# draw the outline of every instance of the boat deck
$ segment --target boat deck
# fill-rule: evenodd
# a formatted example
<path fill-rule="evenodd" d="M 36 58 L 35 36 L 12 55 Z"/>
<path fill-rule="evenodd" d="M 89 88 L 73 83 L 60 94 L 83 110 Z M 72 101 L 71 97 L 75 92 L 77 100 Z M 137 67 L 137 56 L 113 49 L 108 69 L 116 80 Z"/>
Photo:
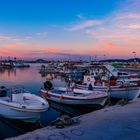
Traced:
<path fill-rule="evenodd" d="M 87 93 L 81 93 L 77 92 L 73 91 L 75 92 L 71 91 L 67 91 L 69 92 L 63 90 L 55 89 L 51 90 L 51 93 L 56 94 L 62 95 L 62 94 L 67 96 L 71 96 L 82 97 L 100 97 L 106 95 L 106 93 L 104 92 L 98 92 L 100 91 L 96 92 L 98 91 L 94 91 Z"/>

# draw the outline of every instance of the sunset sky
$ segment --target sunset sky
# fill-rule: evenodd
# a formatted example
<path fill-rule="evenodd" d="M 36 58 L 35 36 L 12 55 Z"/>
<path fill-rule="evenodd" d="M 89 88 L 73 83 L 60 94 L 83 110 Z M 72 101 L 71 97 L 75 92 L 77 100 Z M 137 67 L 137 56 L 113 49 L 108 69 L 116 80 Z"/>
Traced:
<path fill-rule="evenodd" d="M 131 52 L 136 52 L 136 57 L 140 57 L 140 0 L 0 0 L 0 54 L 3 58 L 8 56 L 13 57 L 31 59 L 41 58 L 48 59 L 72 59 L 81 57 L 86 58 L 90 56 L 94 58 L 95 56 L 97 59 L 118 58 L 131 58 L 135 55 Z"/>

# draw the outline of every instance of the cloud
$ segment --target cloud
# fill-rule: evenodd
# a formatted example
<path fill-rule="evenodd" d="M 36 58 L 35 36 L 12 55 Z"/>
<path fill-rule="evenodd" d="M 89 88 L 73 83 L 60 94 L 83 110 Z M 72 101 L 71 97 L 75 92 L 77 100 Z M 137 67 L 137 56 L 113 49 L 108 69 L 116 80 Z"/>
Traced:
<path fill-rule="evenodd" d="M 9 45 L 6 45 L 2 48 L 5 49 L 14 49 L 19 47 L 15 44 L 7 44 Z"/>
<path fill-rule="evenodd" d="M 95 26 L 103 24 L 102 23 L 102 21 L 98 20 L 87 20 L 83 22 L 81 22 L 79 23 L 72 26 L 73 27 L 66 28 L 67 31 L 75 31 L 84 29 Z"/>
<path fill-rule="evenodd" d="M 115 51 L 118 50 L 119 47 L 115 45 L 111 42 L 109 42 L 104 45 L 106 45 L 106 49 Z"/>
<path fill-rule="evenodd" d="M 139 25 L 133 24 L 135 25 L 129 25 L 124 27 L 124 28 L 135 29 L 140 29 L 140 25 Z"/>
<path fill-rule="evenodd" d="M 81 21 L 72 25 L 65 29 L 65 30 L 70 31 L 77 31 L 76 33 L 74 32 L 79 38 L 81 38 L 81 48 L 79 52 L 80 53 L 84 55 L 85 54 L 93 55 L 102 54 L 100 55 L 106 54 L 110 54 L 107 56 L 114 57 L 112 56 L 119 57 L 129 57 L 129 56 L 133 50 L 137 50 L 137 56 L 140 56 L 139 45 L 140 47 L 140 31 L 139 33 L 140 25 L 140 8 L 139 10 L 140 1 L 126 0 L 121 2 L 121 6 L 119 2 L 118 9 L 114 11 L 107 16 L 103 17 L 99 19 L 94 17 L 94 19 L 91 19 L 91 14 L 89 20 L 88 17 L 84 17 L 84 19 L 83 20 L 82 14 L 78 14 L 77 17 L 82 20 Z M 77 47 L 77 50 L 73 49 L 78 55 L 78 51 L 77 51 L 79 47 Z M 82 44 L 84 40 L 87 44 L 88 45 Z M 70 45 L 73 46 L 75 45 Z"/>
<path fill-rule="evenodd" d="M 48 36 L 48 32 L 40 32 L 38 33 L 37 34 L 37 35 L 43 37 L 47 37 Z"/>
<path fill-rule="evenodd" d="M 45 51 L 43 52 L 50 53 L 57 53 L 62 51 L 64 50 L 60 50 L 55 48 L 44 48 L 39 50 L 43 51 L 41 52 Z"/>
<path fill-rule="evenodd" d="M 122 15 L 124 14 L 121 14 L 116 17 L 119 19 L 140 19 L 140 14 L 136 13 L 130 13 L 126 14 Z"/>
<path fill-rule="evenodd" d="M 140 57 L 140 30 L 139 32 L 140 26 L 140 9 L 138 8 L 140 4 L 140 0 L 125 0 L 121 6 L 115 11 L 113 11 L 110 15 L 103 17 L 99 19 L 94 17 L 94 19 L 89 18 L 83 16 L 85 13 L 77 15 L 79 22 L 72 22 L 75 24 L 68 24 L 65 30 L 70 32 L 63 32 L 65 33 L 62 40 L 60 40 L 53 38 L 53 40 L 46 40 L 44 38 L 48 36 L 48 32 L 41 32 L 37 33 L 35 37 L 20 37 L 12 35 L 0 35 L 0 51 L 1 55 L 5 55 L 9 56 L 10 54 L 19 57 L 36 57 L 45 58 L 49 57 L 50 58 L 59 57 L 61 58 L 85 56 L 91 55 L 92 56 L 103 56 L 105 53 L 107 57 L 117 57 L 115 58 L 129 57 L 133 56 L 132 53 L 133 51 L 137 52 L 137 56 Z M 62 29 L 62 26 L 57 26 L 56 25 L 57 29 Z M 59 34 L 54 33 L 56 38 L 59 37 Z M 71 32 L 76 30 L 77 32 Z M 42 37 L 44 40 L 40 40 Z M 76 35 L 76 39 L 74 38 Z"/>
<path fill-rule="evenodd" d="M 85 33 L 92 36 L 92 37 L 96 35 L 96 31 L 88 29 L 84 31 L 86 32 Z"/>
<path fill-rule="evenodd" d="M 32 36 L 19 37 L 14 35 L 8 35 L 0 34 L 0 42 L 1 40 L 0 44 L 7 44 L 11 43 L 9 44 L 13 43 L 17 44 L 21 44 L 25 42 L 29 41 L 34 38 L 30 37 Z"/>
<path fill-rule="evenodd" d="M 93 45 L 93 50 L 99 53 L 99 50 L 94 48 L 100 48 L 101 50 L 100 52 L 103 51 L 106 53 L 110 52 L 109 51 L 109 48 L 113 52 L 114 56 L 124 56 L 128 57 L 128 55 L 130 55 L 133 50 L 136 50 L 137 52 L 137 56 L 139 56 L 140 58 L 140 53 L 139 49 L 140 43 L 140 30 L 139 32 L 140 26 L 140 9 L 138 8 L 140 4 L 140 1 L 135 1 L 134 4 L 132 0 L 128 0 L 130 1 L 126 1 L 129 3 L 129 7 L 126 2 L 125 5 L 121 6 L 121 9 L 115 11 L 111 14 L 106 17 L 105 17 L 101 20 L 103 21 L 101 26 L 94 28 L 85 29 L 84 31 L 85 33 L 86 34 L 94 40 Z M 100 42 L 105 42 L 103 43 L 102 44 L 102 48 Z M 106 46 L 107 46 L 109 47 L 105 47 Z M 112 57 L 111 53 L 110 54 Z M 116 54 L 115 52 L 116 50 Z"/>

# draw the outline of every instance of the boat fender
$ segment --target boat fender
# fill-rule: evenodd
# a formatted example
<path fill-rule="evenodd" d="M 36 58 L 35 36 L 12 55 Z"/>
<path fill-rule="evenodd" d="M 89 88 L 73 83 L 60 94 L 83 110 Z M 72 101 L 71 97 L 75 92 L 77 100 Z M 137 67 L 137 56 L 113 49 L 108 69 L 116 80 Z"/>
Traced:
<path fill-rule="evenodd" d="M 137 83 L 137 86 L 140 86 L 140 79 Z"/>
<path fill-rule="evenodd" d="M 49 81 L 45 81 L 47 82 L 44 82 L 44 88 L 48 90 L 51 90 L 53 88 L 53 84 Z"/>
<path fill-rule="evenodd" d="M 60 95 L 60 100 L 63 99 L 63 94 L 61 97 Z"/>
<path fill-rule="evenodd" d="M 87 81 L 90 82 L 90 78 L 88 76 Z"/>
<path fill-rule="evenodd" d="M 122 81 L 119 82 L 120 87 L 124 87 L 124 82 Z"/>

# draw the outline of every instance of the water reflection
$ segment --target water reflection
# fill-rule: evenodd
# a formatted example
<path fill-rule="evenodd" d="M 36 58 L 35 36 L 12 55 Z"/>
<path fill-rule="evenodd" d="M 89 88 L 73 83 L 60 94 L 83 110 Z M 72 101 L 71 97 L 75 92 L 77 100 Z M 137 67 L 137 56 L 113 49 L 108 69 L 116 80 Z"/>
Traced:
<path fill-rule="evenodd" d="M 92 105 L 90 106 L 91 105 L 85 106 L 86 105 L 82 106 L 74 106 L 62 104 L 51 101 L 48 101 L 50 105 L 51 108 L 59 112 L 60 112 L 61 115 L 66 114 L 69 116 L 73 117 L 78 116 L 83 114 L 88 113 L 95 110 L 99 109 L 99 106 L 95 107 L 96 106 L 93 107 Z"/>
<path fill-rule="evenodd" d="M 25 88 L 36 94 L 37 94 L 38 91 L 42 85 L 42 83 L 46 80 L 46 76 L 44 77 L 41 76 L 38 72 L 40 65 L 34 64 L 32 64 L 30 68 L 20 68 L 16 69 L 16 68 L 14 69 L 0 70 L 0 85 L 10 86 L 17 85 L 24 85 Z M 54 77 L 56 78 L 52 81 L 55 86 L 61 86 L 65 84 L 66 83 L 59 78 L 61 77 Z"/>
<path fill-rule="evenodd" d="M 50 107 L 50 109 L 42 114 L 39 123 L 33 124 L 23 122 L 15 120 L 7 120 L 9 119 L 0 118 L 0 139 L 7 138 L 5 137 L 10 137 L 14 136 L 31 131 L 35 129 L 40 128 L 43 126 L 47 126 L 48 124 L 59 116 L 63 114 L 66 114 L 72 117 L 75 116 L 81 115 L 81 114 L 89 112 L 93 110 L 93 108 L 92 107 L 88 109 L 87 107 L 80 107 L 78 108 L 60 104 L 53 102 L 49 101 Z M 31 67 L 29 68 L 8 69 L 4 70 L 5 69 L 0 69 L 0 86 L 13 87 L 11 86 L 22 85 L 26 88 L 24 89 L 26 89 L 35 94 L 38 94 L 39 89 L 43 86 L 43 83 L 46 79 L 46 75 L 43 75 L 43 76 L 38 72 L 41 65 L 42 64 L 31 64 Z M 58 75 L 55 75 L 53 80 L 52 81 L 55 87 L 60 86 L 64 86 L 65 84 L 65 79 Z M 4 130 L 9 131 L 9 133 L 8 134 L 2 131 Z"/>

